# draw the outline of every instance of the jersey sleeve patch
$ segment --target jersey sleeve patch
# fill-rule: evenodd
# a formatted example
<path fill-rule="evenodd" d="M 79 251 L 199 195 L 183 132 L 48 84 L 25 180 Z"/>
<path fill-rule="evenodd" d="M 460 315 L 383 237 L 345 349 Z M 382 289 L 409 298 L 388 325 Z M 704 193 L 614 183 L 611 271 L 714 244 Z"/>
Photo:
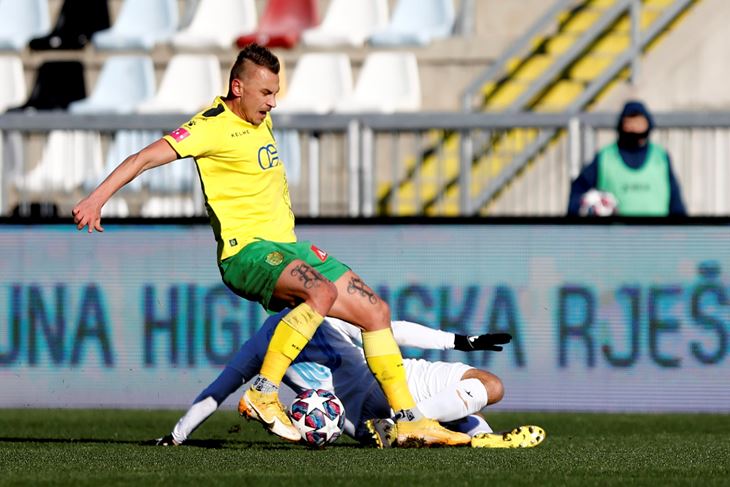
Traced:
<path fill-rule="evenodd" d="M 323 262 L 326 260 L 328 255 L 326 251 L 320 249 L 314 245 L 311 245 L 311 249 L 314 254 Z"/>
<path fill-rule="evenodd" d="M 171 132 L 170 135 L 176 142 L 180 142 L 186 138 L 190 136 L 190 132 L 186 129 L 183 127 L 179 127 Z"/>

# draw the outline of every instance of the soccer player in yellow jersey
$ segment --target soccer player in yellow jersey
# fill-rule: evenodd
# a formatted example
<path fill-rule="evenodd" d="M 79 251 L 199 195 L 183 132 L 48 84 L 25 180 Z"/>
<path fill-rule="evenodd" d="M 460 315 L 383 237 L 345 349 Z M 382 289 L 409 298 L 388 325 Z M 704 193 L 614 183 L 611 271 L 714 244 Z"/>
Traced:
<path fill-rule="evenodd" d="M 90 194 L 72 210 L 78 230 L 101 231 L 101 208 L 113 194 L 144 171 L 186 157 L 194 157 L 198 169 L 207 209 L 218 246 L 218 264 L 224 283 L 241 297 L 261 303 L 267 310 L 277 311 L 289 306 L 292 310 L 283 316 L 275 330 L 257 378 L 239 401 L 239 413 L 264 424 L 271 432 L 291 441 L 300 440 L 300 434 L 292 424 L 278 398 L 278 387 L 287 368 L 311 338 L 324 316 L 329 315 L 349 321 L 362 329 L 362 342 L 368 365 L 381 386 L 393 410 L 398 411 L 396 425 L 399 437 L 411 437 L 424 443 L 457 445 L 470 443 L 470 436 L 447 430 L 420 412 L 408 389 L 401 355 L 390 328 L 390 309 L 350 268 L 309 242 L 297 242 L 284 167 L 279 157 L 269 113 L 276 105 L 275 99 L 279 89 L 279 60 L 267 49 L 254 44 L 240 52 L 231 70 L 227 97 L 217 97 L 211 106 L 193 117 L 190 121 L 126 159 Z"/>

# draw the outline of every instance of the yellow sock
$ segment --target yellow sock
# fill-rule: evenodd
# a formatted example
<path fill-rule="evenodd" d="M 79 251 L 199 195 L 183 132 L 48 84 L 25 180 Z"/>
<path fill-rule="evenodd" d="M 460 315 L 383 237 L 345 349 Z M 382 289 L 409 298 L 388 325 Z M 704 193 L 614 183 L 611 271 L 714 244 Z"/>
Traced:
<path fill-rule="evenodd" d="M 400 349 L 394 339 L 391 328 L 362 332 L 363 347 L 368 365 L 381 386 L 391 407 L 397 412 L 401 410 L 414 408 L 416 404 L 407 386 L 406 374 Z"/>
<path fill-rule="evenodd" d="M 278 386 L 282 379 L 288 367 L 310 340 L 324 318 L 305 303 L 302 303 L 282 317 L 275 330 L 263 361 L 259 374 Z"/>

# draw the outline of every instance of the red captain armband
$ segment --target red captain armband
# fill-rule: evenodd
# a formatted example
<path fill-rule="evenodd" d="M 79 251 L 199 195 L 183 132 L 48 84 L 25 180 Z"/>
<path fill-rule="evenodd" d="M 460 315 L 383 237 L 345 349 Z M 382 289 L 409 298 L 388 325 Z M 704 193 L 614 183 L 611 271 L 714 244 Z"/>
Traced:
<path fill-rule="evenodd" d="M 180 142 L 186 138 L 190 135 L 190 132 L 186 129 L 182 127 L 181 127 L 174 130 L 170 133 L 170 135 L 176 142 Z"/>

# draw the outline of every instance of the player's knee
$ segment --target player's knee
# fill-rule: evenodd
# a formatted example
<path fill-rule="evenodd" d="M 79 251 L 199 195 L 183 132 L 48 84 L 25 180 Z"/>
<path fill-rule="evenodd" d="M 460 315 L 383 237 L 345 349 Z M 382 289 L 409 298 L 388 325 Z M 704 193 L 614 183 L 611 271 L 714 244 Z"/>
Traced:
<path fill-rule="evenodd" d="M 504 396 L 504 385 L 499 377 L 487 371 L 479 369 L 470 369 L 463 376 L 464 379 L 471 378 L 476 378 L 481 382 L 487 392 L 488 404 L 493 404 L 501 401 Z"/>
<path fill-rule="evenodd" d="M 324 316 L 327 314 L 334 304 L 337 298 L 338 292 L 335 284 L 328 280 L 327 280 L 322 283 L 311 293 L 310 298 L 314 309 Z"/>
<path fill-rule="evenodd" d="M 490 377 L 488 381 L 487 392 L 488 390 L 488 404 L 493 404 L 498 402 L 502 400 L 504 396 L 504 387 L 503 383 L 500 378 L 493 374 L 487 373 Z"/>
<path fill-rule="evenodd" d="M 374 309 L 373 314 L 373 321 L 383 327 L 390 327 L 391 321 L 390 306 L 383 300 L 379 298 Z"/>

